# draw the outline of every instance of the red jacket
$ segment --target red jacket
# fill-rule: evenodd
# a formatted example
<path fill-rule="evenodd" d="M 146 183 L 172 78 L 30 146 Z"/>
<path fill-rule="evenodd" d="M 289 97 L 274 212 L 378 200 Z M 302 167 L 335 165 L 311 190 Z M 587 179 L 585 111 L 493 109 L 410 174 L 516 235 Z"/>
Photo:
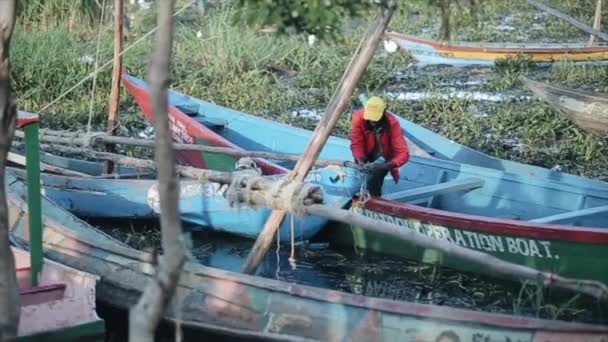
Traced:
<path fill-rule="evenodd" d="M 381 135 L 380 139 L 384 158 L 387 162 L 392 160 L 397 166 L 390 171 L 396 184 L 399 179 L 399 168 L 409 160 L 409 150 L 401 127 L 398 121 L 391 112 L 385 113 L 389 123 L 389 129 L 384 131 Z M 351 150 L 355 159 L 360 158 L 366 158 L 374 151 L 375 145 L 375 137 L 373 131 L 367 130 L 363 114 L 364 110 L 361 109 L 353 113 L 352 117 L 351 132 Z"/>

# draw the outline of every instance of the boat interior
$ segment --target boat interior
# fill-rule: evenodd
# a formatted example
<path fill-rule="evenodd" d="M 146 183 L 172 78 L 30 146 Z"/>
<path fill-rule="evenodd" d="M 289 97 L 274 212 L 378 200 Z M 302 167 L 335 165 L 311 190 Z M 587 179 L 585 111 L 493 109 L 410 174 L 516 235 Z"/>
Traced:
<path fill-rule="evenodd" d="M 466 214 L 543 223 L 604 228 L 608 226 L 608 191 L 595 189 L 592 185 L 578 187 L 563 183 L 558 180 L 516 174 L 433 158 L 411 156 L 409 161 L 400 170 L 401 175 L 398 183 L 394 182 L 389 174 L 385 180 L 383 190 L 383 198 L 424 207 Z M 294 154 L 302 153 L 312 132 L 229 109 L 171 91 L 171 103 L 194 120 L 206 126 L 227 140 L 247 150 L 265 151 Z M 352 160 L 349 140 L 331 136 L 319 158 L 331 159 Z M 294 166 L 294 162 L 271 160 L 277 164 L 289 168 Z M 274 134 L 260 134 L 270 131 Z"/>

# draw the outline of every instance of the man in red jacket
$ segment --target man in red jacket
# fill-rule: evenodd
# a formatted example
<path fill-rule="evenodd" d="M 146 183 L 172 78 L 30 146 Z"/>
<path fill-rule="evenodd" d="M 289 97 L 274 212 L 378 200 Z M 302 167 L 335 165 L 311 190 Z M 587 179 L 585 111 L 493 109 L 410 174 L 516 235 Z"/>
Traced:
<path fill-rule="evenodd" d="M 399 179 L 399 168 L 409 160 L 409 150 L 401 126 L 393 114 L 387 111 L 384 101 L 378 97 L 371 97 L 367 102 L 364 109 L 361 109 L 352 114 L 351 137 L 351 150 L 356 163 L 362 166 L 362 172 L 367 173 L 367 188 L 371 196 L 381 196 L 384 178 L 390 170 L 393 180 L 397 183 Z"/>

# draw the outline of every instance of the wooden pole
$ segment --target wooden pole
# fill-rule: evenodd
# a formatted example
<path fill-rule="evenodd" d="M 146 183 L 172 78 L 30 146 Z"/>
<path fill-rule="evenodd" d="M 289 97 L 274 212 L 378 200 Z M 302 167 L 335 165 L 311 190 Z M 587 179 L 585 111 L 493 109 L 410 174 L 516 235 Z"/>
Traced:
<path fill-rule="evenodd" d="M 129 316 L 129 342 L 154 342 L 155 331 L 158 324 L 167 308 L 172 301 L 182 267 L 186 260 L 185 241 L 183 234 L 178 204 L 179 192 L 175 167 L 175 153 L 172 148 L 168 114 L 168 97 L 167 88 L 170 83 L 169 75 L 173 41 L 173 14 L 176 0 L 164 0 L 159 2 L 158 17 L 158 30 L 148 78 L 151 86 L 152 103 L 155 122 L 155 131 L 156 143 L 155 156 L 158 166 L 158 176 L 161 217 L 160 216 L 163 254 L 159 259 L 155 276 L 149 281 L 138 302 L 131 310 Z"/>
<path fill-rule="evenodd" d="M 289 175 L 290 179 L 302 182 L 313 165 L 336 123 L 349 102 L 357 84 L 372 58 L 381 40 L 385 30 L 395 10 L 396 4 L 392 0 L 388 8 L 382 9 L 372 25 L 362 46 L 360 53 L 353 59 L 352 64 L 348 67 L 336 92 L 314 132 L 310 142 L 305 151 L 303 156 L 297 163 L 294 169 Z M 270 247 L 274 236 L 285 216 L 285 212 L 273 210 L 264 227 L 257 239 L 252 250 L 249 254 L 243 268 L 244 273 L 253 274 L 262 259 Z"/>
<path fill-rule="evenodd" d="M 533 6 L 567 22 L 578 28 L 583 31 L 597 37 L 602 40 L 608 42 L 608 34 L 595 29 L 588 25 L 565 14 L 536 0 L 527 0 L 528 3 Z"/>
<path fill-rule="evenodd" d="M 93 133 L 93 138 L 77 133 L 71 133 L 62 135 L 54 134 L 48 135 L 44 134 L 40 136 L 40 141 L 49 143 L 58 144 L 84 146 L 99 142 L 135 146 L 149 147 L 152 148 L 156 146 L 153 140 L 131 138 L 125 137 L 109 136 L 104 133 Z M 173 143 L 173 149 L 183 151 L 195 151 L 224 154 L 239 158 L 247 157 L 291 161 L 298 161 L 302 155 L 290 154 L 286 154 L 263 151 L 248 151 L 238 150 L 231 148 L 202 145 Z M 359 168 L 356 164 L 350 161 L 334 160 L 322 160 L 315 160 L 315 165 L 322 166 L 345 166 L 355 168 Z M 24 138 L 24 132 L 16 131 L 15 136 L 19 138 Z"/>
<path fill-rule="evenodd" d="M 601 28 L 601 20 L 602 4 L 602 0 L 597 0 L 596 5 L 594 20 L 593 25 L 593 29 L 598 30 L 598 32 Z M 595 36 L 591 35 L 590 36 L 589 43 L 589 47 L 593 45 L 595 40 Z"/>
<path fill-rule="evenodd" d="M 118 128 L 120 97 L 120 83 L 122 64 L 122 58 L 121 54 L 123 47 L 123 27 L 124 7 L 123 0 L 115 0 L 114 9 L 114 58 L 112 80 L 112 84 L 109 102 L 109 107 L 107 125 L 107 133 L 112 136 L 116 135 Z M 112 162 L 108 161 L 105 164 L 105 173 L 109 174 L 113 172 L 114 166 Z M 109 152 L 114 152 L 116 147 L 112 144 L 106 144 L 106 150 Z"/>
<path fill-rule="evenodd" d="M 13 135 L 15 129 L 17 114 L 15 99 L 11 87 L 9 50 L 16 17 L 16 0 L 1 0 L 0 5 L 0 341 L 12 341 L 17 337 L 20 313 L 20 307 L 14 257 L 10 247 L 9 232 L 9 214 L 4 174 Z"/>

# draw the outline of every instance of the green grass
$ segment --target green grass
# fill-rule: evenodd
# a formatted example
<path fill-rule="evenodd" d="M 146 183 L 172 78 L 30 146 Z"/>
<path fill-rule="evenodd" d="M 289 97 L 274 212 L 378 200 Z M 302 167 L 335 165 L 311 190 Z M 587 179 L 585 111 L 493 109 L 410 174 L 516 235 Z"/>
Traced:
<path fill-rule="evenodd" d="M 353 23 L 338 42 L 323 42 L 310 49 L 304 36 L 274 36 L 234 22 L 234 10 L 224 5 L 208 9 L 204 15 L 193 7 L 177 17 L 172 72 L 172 86 L 182 92 L 232 108 L 311 129 L 316 125 L 315 121 L 293 118 L 289 113 L 295 108 L 324 109 L 366 28 L 366 19 Z M 456 99 L 445 101 L 429 99 L 418 103 L 390 102 L 391 109 L 456 141 L 499 157 L 550 167 L 560 164 L 567 171 L 578 174 L 606 178 L 606 140 L 584 133 L 546 105 L 537 101 L 521 104 L 504 103 L 487 106 Z M 12 49 L 14 83 L 20 109 L 36 112 L 92 72 L 95 65 L 79 61 L 84 56 L 96 56 L 97 34 L 101 33 L 100 65 L 112 57 L 112 29 L 109 21 L 101 27 L 88 25 L 74 26 L 67 18 L 84 21 L 95 12 L 89 7 L 62 7 L 63 2 L 56 0 L 34 7 L 30 3 L 22 10 Z M 608 91 L 608 67 L 565 64 L 539 69 L 521 57 L 499 61 L 495 71 L 500 75 L 477 87 L 481 90 L 498 92 L 511 91 L 530 94 L 519 81 L 520 75 L 592 90 Z M 479 23 L 475 24 L 468 7 L 454 6 L 454 35 L 473 40 L 504 40 L 520 33 L 534 21 L 534 13 L 523 4 L 510 5 L 500 1 L 485 1 L 478 11 Z M 471 77 L 475 72 L 452 70 L 410 71 L 405 78 L 395 79 L 394 72 L 403 68 L 410 62 L 404 53 L 387 55 L 382 51 L 376 54 L 355 93 L 382 94 L 387 87 L 397 84 L 405 89 L 443 91 L 439 84 L 460 77 Z M 92 123 L 99 129 L 105 124 L 111 75 L 109 67 L 98 74 L 96 93 L 91 97 L 91 79 L 44 112 L 43 125 L 54 128 L 82 129 L 87 122 L 92 101 Z M 424 1 L 408 2 L 392 21 L 391 28 L 401 32 L 418 34 L 437 24 L 438 18 Z M 145 78 L 152 45 L 151 37 L 125 55 L 124 64 L 132 74 Z M 124 127 L 133 132 L 143 127 L 144 123 L 133 100 L 123 91 L 121 97 L 121 119 Z M 136 15 L 129 33 L 128 45 L 155 26 L 155 11 L 146 11 Z M 508 15 L 512 15 L 518 31 L 491 37 L 485 35 Z M 552 3 L 570 10 L 580 18 L 591 17 L 594 9 L 585 2 L 570 1 L 563 4 Z M 349 129 L 348 117 L 343 115 L 336 128 L 336 135 L 346 136 Z M 555 35 L 564 39 L 572 36 L 569 29 L 556 29 Z M 488 112 L 488 118 L 478 118 L 472 114 L 481 111 Z M 552 19 L 547 16 L 540 19 L 551 28 Z M 517 148 L 507 142 L 516 138 L 521 145 Z M 350 111 L 359 105 L 354 99 Z M 34 21 L 32 13 L 40 13 Z M 187 3 L 181 0 L 177 8 Z"/>

